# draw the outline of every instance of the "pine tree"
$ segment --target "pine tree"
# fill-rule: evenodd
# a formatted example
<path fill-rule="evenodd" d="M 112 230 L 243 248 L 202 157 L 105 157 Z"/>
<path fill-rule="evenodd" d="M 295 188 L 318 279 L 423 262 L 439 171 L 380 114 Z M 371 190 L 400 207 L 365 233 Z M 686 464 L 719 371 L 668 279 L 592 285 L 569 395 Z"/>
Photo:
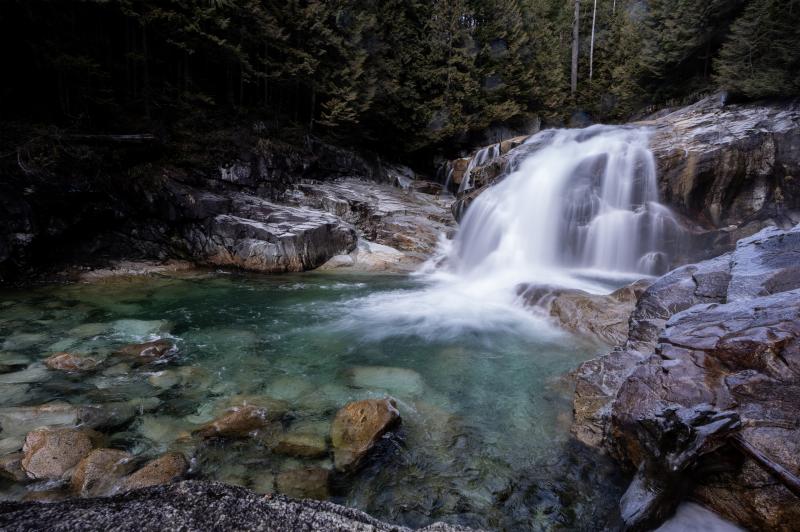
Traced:
<path fill-rule="evenodd" d="M 800 0 L 752 0 L 744 12 L 732 25 L 730 35 L 723 46 L 715 63 L 716 81 L 723 88 L 752 98 L 783 95 L 800 95 Z"/>

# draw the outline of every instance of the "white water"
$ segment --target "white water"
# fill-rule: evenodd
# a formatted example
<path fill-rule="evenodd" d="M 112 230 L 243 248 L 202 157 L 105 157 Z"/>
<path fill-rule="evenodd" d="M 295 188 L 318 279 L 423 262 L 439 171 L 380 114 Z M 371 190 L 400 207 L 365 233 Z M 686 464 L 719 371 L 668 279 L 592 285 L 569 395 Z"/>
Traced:
<path fill-rule="evenodd" d="M 662 273 L 670 262 L 668 241 L 678 232 L 677 223 L 667 208 L 658 203 L 655 160 L 648 147 L 648 131 L 642 128 L 595 126 L 586 129 L 545 131 L 532 137 L 526 144 L 530 152 L 525 156 L 525 145 L 518 168 L 499 183 L 482 193 L 468 208 L 448 261 L 451 272 L 464 279 L 493 279 L 499 290 L 525 281 L 587 288 L 586 278 L 633 279 Z"/>
<path fill-rule="evenodd" d="M 439 254 L 416 274 L 425 281 L 425 288 L 397 293 L 380 293 L 349 304 L 348 319 L 373 323 L 377 316 L 383 324 L 368 331 L 368 336 L 391 336 L 399 331 L 435 339 L 452 338 L 475 331 L 502 331 L 546 337 L 557 334 L 546 319 L 521 306 L 516 289 L 523 283 L 546 284 L 581 289 L 596 293 L 605 293 L 628 282 L 659 273 L 670 263 L 668 240 L 674 239 L 679 229 L 669 210 L 658 203 L 655 161 L 648 147 L 648 132 L 640 128 L 594 126 L 584 130 L 543 130 L 514 152 L 511 166 L 517 169 L 478 196 L 468 208 L 455 241 L 442 240 Z M 468 187 L 470 171 L 497 155 L 493 146 L 477 154 L 461 184 Z"/>

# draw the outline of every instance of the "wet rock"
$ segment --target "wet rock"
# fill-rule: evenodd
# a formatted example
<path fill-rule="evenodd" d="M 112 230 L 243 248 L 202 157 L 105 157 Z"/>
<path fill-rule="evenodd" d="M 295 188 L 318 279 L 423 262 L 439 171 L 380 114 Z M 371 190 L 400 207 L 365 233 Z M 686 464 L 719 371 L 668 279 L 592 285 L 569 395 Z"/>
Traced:
<path fill-rule="evenodd" d="M 196 261 L 217 266 L 233 266 L 247 270 L 273 273 L 305 271 L 320 266 L 333 256 L 351 251 L 355 245 L 356 237 L 355 230 L 337 217 L 316 209 L 279 205 L 258 197 L 242 193 L 233 193 L 228 196 L 230 203 L 224 212 L 206 218 L 201 224 L 190 226 L 185 233 L 185 245 Z"/>
<path fill-rule="evenodd" d="M 99 362 L 93 358 L 82 356 L 66 352 L 56 353 L 45 359 L 44 363 L 49 369 L 70 372 L 74 372 L 91 371 L 97 368 Z"/>
<path fill-rule="evenodd" d="M 160 457 L 149 462 L 143 467 L 124 479 L 122 486 L 123 491 L 127 491 L 169 483 L 179 479 L 187 473 L 189 469 L 189 465 L 186 459 L 182 453 L 168 453 Z"/>
<path fill-rule="evenodd" d="M 642 280 L 621 288 L 608 295 L 591 294 L 577 289 L 568 289 L 543 285 L 520 285 L 517 289 L 517 293 L 527 305 L 540 309 L 556 320 L 559 325 L 566 329 L 593 339 L 597 339 L 611 346 L 621 345 L 626 341 L 628 333 L 628 321 L 638 299 L 649 285 L 648 281 Z"/>
<path fill-rule="evenodd" d="M 295 401 L 308 394 L 313 393 L 314 386 L 309 380 L 298 377 L 284 376 L 270 382 L 266 387 L 266 393 L 271 397 L 278 400 L 289 401 Z"/>
<path fill-rule="evenodd" d="M 81 405 L 76 407 L 78 411 L 77 416 L 79 425 L 94 429 L 103 430 L 115 429 L 128 423 L 137 415 L 154 410 L 160 406 L 161 402 L 158 398 L 152 397 L 133 399 L 127 401 L 113 402 L 96 405 Z"/>
<path fill-rule="evenodd" d="M 800 519 L 794 494 L 764 467 L 800 472 L 800 438 L 796 414 L 800 409 L 800 276 L 797 259 L 800 248 L 800 227 L 789 231 L 767 229 L 752 237 L 740 240 L 732 253 L 704 262 L 679 268 L 657 280 L 640 298 L 630 320 L 629 338 L 622 348 L 582 365 L 577 375 L 574 433 L 585 443 L 606 446 L 621 462 L 640 471 L 632 487 L 622 509 L 631 521 L 654 524 L 677 503 L 675 496 L 690 493 L 719 514 L 752 529 L 773 529 Z M 728 411 L 742 419 L 742 427 L 734 440 L 744 443 L 722 445 L 711 454 L 686 443 L 679 453 L 667 448 L 692 439 L 675 437 L 662 421 L 676 409 L 701 410 L 705 405 L 717 412 Z M 689 467 L 675 468 L 676 453 L 689 459 Z M 686 433 L 701 434 L 701 429 L 694 427 Z M 753 449 L 767 460 L 759 458 L 746 449 Z"/>
<path fill-rule="evenodd" d="M 163 486 L 150 488 L 104 499 L 75 499 L 48 505 L 29 503 L 0 503 L 0 528 L 13 532 L 28 530 L 115 530 L 129 532 L 159 532 L 163 530 L 183 530 L 189 532 L 226 529 L 263 531 L 290 530 L 359 530 L 377 532 L 411 532 L 408 528 L 381 522 L 360 511 L 328 502 L 308 500 L 297 501 L 281 496 L 264 497 L 246 489 L 212 482 L 186 481 Z M 420 530 L 432 532 L 468 532 L 465 528 L 439 523 Z"/>
<path fill-rule="evenodd" d="M 29 333 L 19 332 L 7 336 L 2 343 L 2 349 L 7 350 L 22 350 L 45 342 L 49 337 L 43 333 Z"/>
<path fill-rule="evenodd" d="M 10 434 L 23 436 L 39 427 L 75 427 L 78 422 L 78 409 L 74 406 L 66 403 L 55 402 L 42 405 L 4 408 L 0 409 L 0 425 L 3 429 L 2 435 L 7 438 Z"/>
<path fill-rule="evenodd" d="M 14 384 L 0 384 L 0 405 L 5 406 L 10 406 L 17 405 L 20 403 L 29 401 L 31 398 L 30 390 L 31 386 L 25 383 L 18 383 Z"/>
<path fill-rule="evenodd" d="M 69 336 L 82 339 L 101 335 L 106 332 L 112 327 L 107 323 L 84 323 L 66 331 Z"/>
<path fill-rule="evenodd" d="M 143 365 L 152 363 L 163 362 L 176 353 L 176 349 L 172 341 L 163 339 L 148 342 L 124 346 L 116 350 L 113 354 L 126 359 L 135 365 Z"/>
<path fill-rule="evenodd" d="M 420 395 L 424 388 L 424 382 L 421 376 L 416 371 L 406 368 L 383 366 L 357 366 L 346 370 L 346 376 L 351 386 L 362 388 L 370 388 L 385 391 L 403 397 L 415 397 Z"/>
<path fill-rule="evenodd" d="M 99 497 L 111 494 L 121 479 L 132 470 L 132 455 L 124 451 L 104 448 L 93 450 L 78 463 L 72 475 L 70 486 L 74 493 L 83 497 Z"/>
<path fill-rule="evenodd" d="M 242 438 L 250 436 L 262 429 L 266 428 L 282 414 L 263 407 L 247 404 L 229 409 L 225 414 L 193 432 L 203 438 L 222 437 Z"/>
<path fill-rule="evenodd" d="M 162 389 L 167 389 L 178 386 L 207 387 L 211 381 L 210 375 L 206 371 L 201 368 L 192 366 L 184 366 L 179 368 L 162 370 L 154 373 L 148 377 L 148 381 L 152 386 Z"/>
<path fill-rule="evenodd" d="M 0 476 L 16 482 L 24 482 L 28 480 L 28 476 L 22 467 L 22 461 L 24 454 L 20 452 L 0 456 Z"/>
<path fill-rule="evenodd" d="M 276 486 L 278 491 L 283 494 L 292 497 L 303 499 L 309 499 L 324 500 L 330 498 L 329 483 L 330 471 L 322 468 L 304 468 L 285 471 L 277 475 L 276 480 Z"/>
<path fill-rule="evenodd" d="M 100 435 L 86 429 L 60 428 L 58 429 L 40 429 L 32 431 L 27 435 L 23 448 L 24 456 L 21 461 L 21 465 L 29 478 L 38 480 L 43 479 L 60 479 L 93 449 L 96 442 L 100 440 Z"/>
<path fill-rule="evenodd" d="M 110 324 L 110 329 L 118 336 L 128 339 L 145 339 L 149 337 L 161 335 L 169 332 L 171 326 L 169 322 L 161 320 L 148 320 L 123 319 L 115 321 Z"/>
<path fill-rule="evenodd" d="M 325 437 L 310 432 L 294 431 L 290 431 L 279 437 L 277 444 L 272 450 L 278 454 L 302 458 L 318 458 L 327 455 L 327 445 Z"/>
<path fill-rule="evenodd" d="M 400 423 L 400 416 L 394 399 L 390 398 L 360 400 L 347 404 L 338 412 L 332 424 L 331 431 L 331 438 L 334 451 L 334 461 L 336 469 L 342 471 L 355 469 L 363 458 L 383 435 Z"/>

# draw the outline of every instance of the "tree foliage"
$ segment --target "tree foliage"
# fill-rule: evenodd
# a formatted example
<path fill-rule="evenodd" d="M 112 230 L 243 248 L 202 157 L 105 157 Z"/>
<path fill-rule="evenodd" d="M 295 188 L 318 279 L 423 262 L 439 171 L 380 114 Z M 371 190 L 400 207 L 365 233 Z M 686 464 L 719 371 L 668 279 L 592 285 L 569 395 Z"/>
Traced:
<path fill-rule="evenodd" d="M 81 1 L 7 0 L 0 12 L 0 32 L 8 75 L 0 91 L 3 118 L 79 123 L 93 129 L 166 128 L 185 117 L 216 113 L 239 121 L 243 115 L 263 121 L 278 131 L 293 127 L 405 154 L 466 139 L 470 133 L 495 125 L 526 122 L 537 115 L 550 124 L 565 123 L 576 110 L 588 113 L 596 120 L 620 120 L 645 106 L 691 98 L 721 87 L 750 98 L 798 94 L 800 85 L 800 0 L 600 0 L 586 3 L 579 20 L 577 91 L 571 95 L 570 77 L 574 0 L 206 0 L 87 0 Z M 595 21 L 592 79 L 588 78 L 593 14 Z"/>

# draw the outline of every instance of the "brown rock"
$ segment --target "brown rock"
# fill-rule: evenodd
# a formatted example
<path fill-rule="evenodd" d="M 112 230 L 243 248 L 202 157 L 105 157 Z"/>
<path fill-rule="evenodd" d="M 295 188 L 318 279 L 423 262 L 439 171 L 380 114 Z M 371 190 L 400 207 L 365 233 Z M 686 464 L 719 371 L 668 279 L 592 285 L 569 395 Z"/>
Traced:
<path fill-rule="evenodd" d="M 115 486 L 132 468 L 131 455 L 124 451 L 104 448 L 91 451 L 77 466 L 73 473 L 71 481 L 71 489 L 77 494 L 84 497 L 90 497 L 105 496 L 111 494 Z"/>
<path fill-rule="evenodd" d="M 244 405 L 229 409 L 225 414 L 197 430 L 194 433 L 204 438 L 219 437 L 246 437 L 251 435 L 256 432 L 269 426 L 274 417 L 268 409 L 252 405 Z"/>
<path fill-rule="evenodd" d="M 318 458 L 327 455 L 327 445 L 324 436 L 314 434 L 306 432 L 288 432 L 280 437 L 273 451 L 278 454 L 304 458 Z"/>
<path fill-rule="evenodd" d="M 189 468 L 189 464 L 183 454 L 179 453 L 169 453 L 149 462 L 143 467 L 126 478 L 122 485 L 124 491 L 128 491 L 158 485 L 166 484 L 176 480 L 186 474 Z"/>
<path fill-rule="evenodd" d="M 276 480 L 277 490 L 285 495 L 296 498 L 307 498 L 320 500 L 324 500 L 330 498 L 329 485 L 330 472 L 322 468 L 305 468 L 303 469 L 294 469 L 283 472 L 276 476 Z"/>
<path fill-rule="evenodd" d="M 0 457 L 0 476 L 16 482 L 23 482 L 29 479 L 22 468 L 21 461 L 23 457 L 23 453 L 14 453 Z"/>
<path fill-rule="evenodd" d="M 334 462 L 337 470 L 353 469 L 375 444 L 381 436 L 390 430 L 400 422 L 400 416 L 394 398 L 383 398 L 358 401 L 349 403 L 338 412 L 331 427 L 331 438 L 334 449 Z"/>
<path fill-rule="evenodd" d="M 65 428 L 57 429 L 38 429 L 28 433 L 23 448 L 24 456 L 21 461 L 22 466 L 29 478 L 34 479 L 60 479 L 92 450 L 100 435 L 96 432 L 84 429 Z"/>
<path fill-rule="evenodd" d="M 44 362 L 48 369 L 72 372 L 81 371 L 93 371 L 98 365 L 98 361 L 92 358 L 64 352 L 54 354 L 47 358 Z"/>
<path fill-rule="evenodd" d="M 132 344 L 122 347 L 113 353 L 117 356 L 127 358 L 136 365 L 142 365 L 164 360 L 175 351 L 174 345 L 171 341 L 164 339 L 160 339 L 154 341 L 137 344 Z"/>

